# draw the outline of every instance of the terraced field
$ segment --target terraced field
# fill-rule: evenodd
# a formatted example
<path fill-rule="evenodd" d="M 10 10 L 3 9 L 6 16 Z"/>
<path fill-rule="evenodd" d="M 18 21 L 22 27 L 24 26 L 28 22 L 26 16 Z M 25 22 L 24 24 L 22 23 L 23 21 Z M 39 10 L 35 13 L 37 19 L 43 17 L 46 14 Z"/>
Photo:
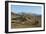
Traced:
<path fill-rule="evenodd" d="M 12 12 L 11 15 L 11 28 L 28 28 L 37 27 L 41 27 L 41 16 L 36 16 L 26 14 L 28 15 L 25 14 L 23 15 L 16 14 Z"/>

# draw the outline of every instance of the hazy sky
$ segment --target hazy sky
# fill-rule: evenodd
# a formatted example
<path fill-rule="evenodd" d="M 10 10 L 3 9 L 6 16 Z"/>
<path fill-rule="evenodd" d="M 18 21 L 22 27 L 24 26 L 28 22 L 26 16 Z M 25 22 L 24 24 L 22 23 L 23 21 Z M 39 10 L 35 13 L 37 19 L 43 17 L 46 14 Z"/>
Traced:
<path fill-rule="evenodd" d="M 36 14 L 41 15 L 41 6 L 29 6 L 17 5 L 11 5 L 11 10 L 14 12 L 18 13 L 22 12 L 27 13 L 32 13 Z"/>

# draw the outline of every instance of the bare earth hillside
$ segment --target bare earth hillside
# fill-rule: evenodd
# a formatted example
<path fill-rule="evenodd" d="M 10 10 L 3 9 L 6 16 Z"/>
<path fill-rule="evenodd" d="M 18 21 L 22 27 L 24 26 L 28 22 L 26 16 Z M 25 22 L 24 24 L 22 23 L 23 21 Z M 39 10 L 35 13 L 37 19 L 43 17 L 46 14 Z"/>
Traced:
<path fill-rule="evenodd" d="M 41 27 L 41 15 L 35 15 L 22 13 L 23 14 L 16 14 L 12 12 L 11 13 L 11 28 L 26 28 L 37 27 Z"/>

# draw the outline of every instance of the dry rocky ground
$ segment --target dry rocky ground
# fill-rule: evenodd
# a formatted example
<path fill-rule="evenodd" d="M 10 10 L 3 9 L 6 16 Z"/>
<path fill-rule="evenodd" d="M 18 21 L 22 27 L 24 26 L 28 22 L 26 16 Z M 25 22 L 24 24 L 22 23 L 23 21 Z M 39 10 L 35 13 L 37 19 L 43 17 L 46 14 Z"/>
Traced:
<path fill-rule="evenodd" d="M 12 12 L 11 13 L 11 28 L 26 28 L 37 27 L 41 27 L 41 16 L 37 16 L 27 15 L 29 14 L 25 15 L 27 14 L 22 15 L 16 14 Z"/>

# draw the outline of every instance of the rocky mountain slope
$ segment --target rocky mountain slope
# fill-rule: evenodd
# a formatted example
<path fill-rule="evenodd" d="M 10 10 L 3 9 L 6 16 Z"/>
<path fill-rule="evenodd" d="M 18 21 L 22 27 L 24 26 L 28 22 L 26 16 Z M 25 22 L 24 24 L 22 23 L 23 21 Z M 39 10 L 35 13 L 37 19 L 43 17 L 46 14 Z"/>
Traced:
<path fill-rule="evenodd" d="M 33 27 L 41 27 L 41 15 L 36 15 L 23 13 L 19 14 L 14 14 L 16 13 L 11 12 L 11 28 L 26 28 L 30 27 L 28 28 Z"/>

